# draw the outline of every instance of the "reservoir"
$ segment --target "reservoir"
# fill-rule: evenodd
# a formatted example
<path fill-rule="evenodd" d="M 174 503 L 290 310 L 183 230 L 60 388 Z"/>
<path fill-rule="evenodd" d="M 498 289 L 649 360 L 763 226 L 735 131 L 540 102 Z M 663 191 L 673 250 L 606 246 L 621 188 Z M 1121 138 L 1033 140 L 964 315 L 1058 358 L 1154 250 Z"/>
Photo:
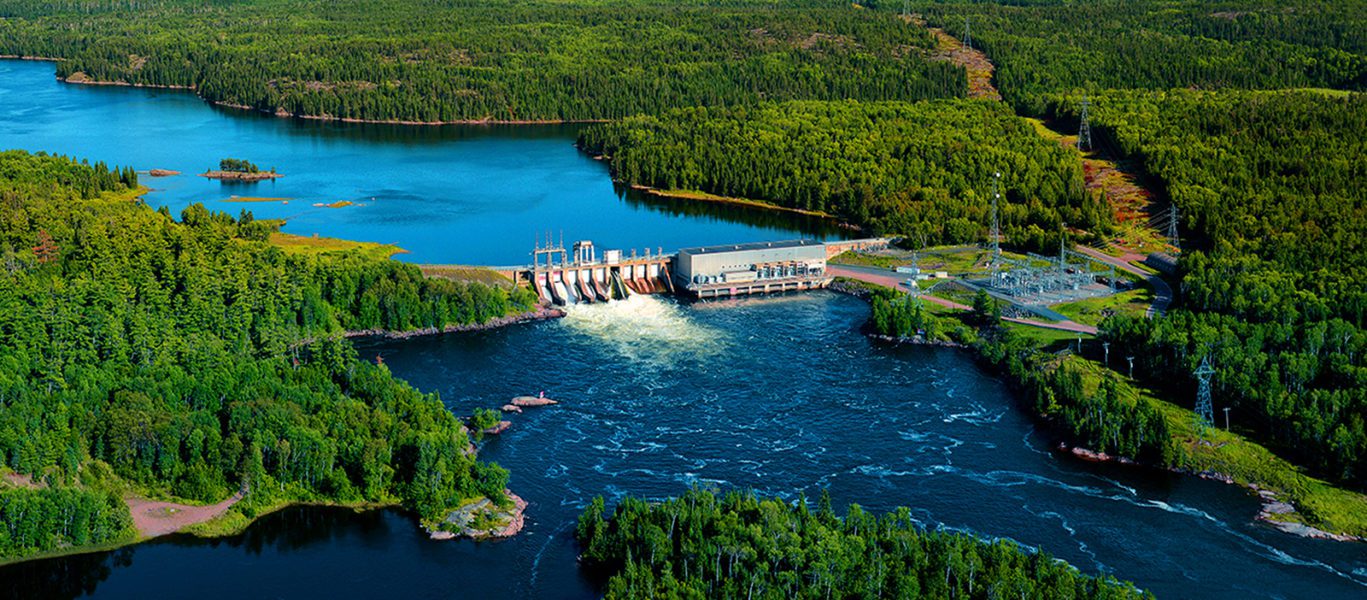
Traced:
<path fill-rule="evenodd" d="M 639 295 L 623 302 L 571 307 L 567 318 L 478 333 L 357 343 L 362 358 L 381 356 L 395 374 L 440 397 L 457 415 L 502 404 L 515 395 L 544 391 L 564 403 L 510 416 L 511 430 L 484 443 L 480 455 L 511 470 L 511 489 L 529 501 L 527 528 L 513 540 L 430 542 L 404 512 L 295 508 L 264 518 L 241 535 L 212 541 L 174 536 L 114 551 L 36 561 L 0 568 L 0 593 L 15 597 L 98 597 L 102 598 L 409 597 L 593 598 L 599 591 L 577 569 L 572 531 L 578 510 L 596 495 L 666 497 L 693 487 L 748 489 L 792 499 L 829 489 L 837 505 L 855 502 L 877 513 L 906 505 L 923 525 L 1039 547 L 1083 569 L 1131 580 L 1162 598 L 1356 598 L 1367 594 L 1367 552 L 1362 545 L 1295 538 L 1256 523 L 1257 499 L 1235 486 L 1148 471 L 1085 463 L 1056 453 L 1047 434 L 1019 409 L 1011 390 L 957 349 L 884 346 L 859 333 L 870 311 L 863 301 L 825 291 L 695 304 Z M 323 234 L 380 241 L 430 240 L 408 246 L 418 261 L 520 262 L 538 226 L 560 201 L 587 228 L 590 209 L 609 216 L 600 229 L 566 234 L 625 247 L 773 239 L 812 230 L 782 214 L 688 212 L 617 195 L 603 166 L 574 152 L 569 128 L 377 132 L 219 111 L 184 93 L 58 85 L 51 81 L 51 65 L 0 61 L 0 146 L 52 150 L 135 166 L 201 171 L 224 153 L 216 142 L 239 139 L 241 156 L 286 172 L 278 187 L 325 168 L 338 186 L 382 186 L 407 203 L 399 222 L 386 222 L 384 211 L 300 210 L 288 228 L 308 225 Z M 224 186 L 183 176 L 150 183 L 167 187 L 148 201 L 178 207 Z M 164 149 L 138 127 L 183 130 L 188 150 Z M 430 222 L 439 219 L 488 242 L 485 248 L 455 244 Z M 365 165 L 397 170 L 403 177 L 353 176 Z M 444 182 L 418 175 L 429 171 L 468 173 Z M 292 153 L 308 150 L 311 162 L 287 163 Z M 349 157 L 349 166 L 330 168 L 326 159 Z M 480 231 L 499 227 L 508 241 Z M 234 213 L 241 204 L 209 204 Z M 421 159 L 440 166 L 412 168 Z M 466 200 L 482 194 L 489 205 Z"/>
<path fill-rule="evenodd" d="M 594 240 L 601 247 L 672 252 L 679 247 L 806 237 L 846 236 L 832 221 L 733 205 L 666 200 L 615 188 L 606 166 L 573 147 L 580 125 L 408 127 L 283 119 L 250 111 L 215 107 L 184 91 L 66 84 L 56 81 L 51 63 L 0 59 L 0 148 L 56 153 L 138 169 L 169 169 L 183 173 L 172 177 L 141 176 L 140 183 L 154 190 L 145 199 L 153 207 L 168 206 L 175 215 L 194 202 L 235 215 L 245 208 L 259 218 L 286 219 L 284 232 L 395 244 L 411 252 L 395 258 L 413 262 L 507 266 L 529 264 L 537 235 Z M 255 183 L 225 182 L 198 177 L 224 158 L 241 158 L 285 175 L 280 179 Z M 267 202 L 233 202 L 232 197 L 278 199 Z M 341 208 L 317 206 L 340 202 L 355 203 Z"/>

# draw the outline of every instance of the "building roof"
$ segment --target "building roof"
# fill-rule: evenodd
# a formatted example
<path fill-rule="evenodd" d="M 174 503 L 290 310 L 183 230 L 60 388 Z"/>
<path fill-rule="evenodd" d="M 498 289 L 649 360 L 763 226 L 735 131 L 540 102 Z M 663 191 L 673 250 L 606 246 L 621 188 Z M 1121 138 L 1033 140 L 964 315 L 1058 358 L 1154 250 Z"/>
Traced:
<path fill-rule="evenodd" d="M 815 240 L 801 239 L 769 242 L 754 242 L 701 247 L 683 248 L 679 249 L 678 253 L 692 255 L 715 254 L 731 252 L 757 250 L 820 246 L 825 244 Z"/>

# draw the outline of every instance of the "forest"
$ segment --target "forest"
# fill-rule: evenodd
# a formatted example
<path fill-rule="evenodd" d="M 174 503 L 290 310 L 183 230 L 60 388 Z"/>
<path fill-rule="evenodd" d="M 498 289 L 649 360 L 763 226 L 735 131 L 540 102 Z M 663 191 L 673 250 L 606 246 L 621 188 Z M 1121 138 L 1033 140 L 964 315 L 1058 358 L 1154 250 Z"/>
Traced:
<path fill-rule="evenodd" d="M 799 101 L 738 107 L 677 109 L 658 116 L 639 116 L 588 128 L 579 137 L 584 150 L 610 157 L 615 179 L 668 190 L 694 190 L 769 202 L 783 206 L 828 213 L 879 234 L 905 235 L 932 244 L 979 242 L 988 236 L 994 178 L 1000 173 L 1000 216 L 1004 238 L 1028 249 L 1056 248 L 1061 224 L 1103 233 L 1111 221 L 1108 207 L 1084 189 L 1081 165 L 1070 151 L 1037 135 L 1032 125 L 1001 104 L 963 100 L 942 100 L 918 103 L 882 103 Z"/>
<path fill-rule="evenodd" d="M 794 503 L 735 491 L 723 495 L 695 489 L 678 498 L 652 503 L 626 496 L 609 515 L 601 496 L 584 509 L 576 528 L 576 537 L 584 550 L 580 560 L 587 569 L 605 579 L 607 599 L 654 598 L 881 598 L 1147 598 L 1153 597 L 1111 577 L 1086 575 L 1041 551 L 1032 551 L 1005 540 L 988 542 L 959 533 L 925 531 L 905 508 L 878 516 L 853 504 L 839 517 L 824 491 L 813 510 L 803 498 Z"/>
<path fill-rule="evenodd" d="M 128 541 L 128 509 L 111 494 L 130 493 L 216 502 L 241 489 L 247 497 L 233 508 L 245 516 L 290 501 L 403 503 L 425 519 L 439 518 L 462 499 L 485 496 L 503 502 L 507 471 L 472 457 L 466 427 L 433 395 L 421 394 L 380 366 L 359 359 L 342 332 L 357 329 L 401 329 L 479 322 L 530 308 L 535 299 L 526 292 L 423 278 L 414 266 L 352 254 L 290 255 L 261 241 L 276 227 L 245 212 L 236 218 L 192 205 L 176 220 L 164 209 L 154 211 L 137 200 L 136 173 L 11 150 L 0 154 L 0 468 L 31 476 L 36 488 L 0 491 L 0 560 L 80 544 Z"/>
<path fill-rule="evenodd" d="M 58 77 L 192 88 L 207 100 L 274 113 L 404 122 L 589 120 L 612 119 L 677 107 L 743 104 L 765 99 L 826 99 L 905 100 L 964 96 L 967 85 L 962 67 L 923 59 L 933 40 L 923 29 L 907 26 L 891 14 L 816 0 L 743 0 L 664 2 L 646 0 L 512 1 L 432 3 L 420 0 L 363 1 L 281 0 L 217 3 L 188 0 L 149 0 L 133 3 L 15 0 L 0 10 L 0 54 L 59 58 Z"/>
<path fill-rule="evenodd" d="M 1094 96 L 1094 122 L 1121 154 L 1139 157 L 1180 211 L 1183 229 L 1182 290 L 1177 310 L 1158 320 L 1114 319 L 1104 325 L 1105 334 L 1137 356 L 1144 373 L 1179 396 L 1191 397 L 1191 372 L 1206 355 L 1213 361 L 1217 410 L 1232 406 L 1237 422 L 1300 463 L 1329 478 L 1357 486 L 1367 485 L 1367 289 L 1362 283 L 1367 274 L 1367 165 L 1367 96 L 1316 91 L 1171 91 L 1157 92 L 1107 92 Z M 1060 97 L 1052 105 L 1061 119 L 1074 118 L 1072 103 Z"/>
<path fill-rule="evenodd" d="M 966 20 L 974 46 L 986 52 L 996 66 L 995 81 L 1005 100 L 1027 115 L 1045 115 L 1048 94 L 1078 90 L 1133 89 L 1269 89 L 1314 87 L 1362 91 L 1367 88 L 1367 13 L 1356 0 L 1108 0 L 1081 2 L 1062 0 L 1032 0 L 1006 3 L 978 2 L 919 3 L 916 7 L 930 22 L 962 40 Z M 883 1 L 876 4 L 897 11 L 902 3 Z"/>

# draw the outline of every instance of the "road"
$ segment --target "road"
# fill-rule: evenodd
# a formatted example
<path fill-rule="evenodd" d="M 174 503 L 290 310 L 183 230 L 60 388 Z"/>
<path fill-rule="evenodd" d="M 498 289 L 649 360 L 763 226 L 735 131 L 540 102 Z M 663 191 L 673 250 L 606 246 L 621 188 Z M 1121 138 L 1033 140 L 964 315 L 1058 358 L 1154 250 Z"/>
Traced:
<path fill-rule="evenodd" d="M 832 276 L 851 278 L 905 292 L 906 288 L 902 284 L 908 277 L 881 268 L 846 265 L 828 264 L 827 269 Z M 1096 327 L 1072 321 L 1064 321 L 1049 323 L 1011 317 L 1003 317 L 1003 321 L 1042 328 L 1095 335 L 1098 331 Z M 973 310 L 968 306 L 931 295 L 923 295 L 922 298 L 926 301 L 957 310 Z"/>
<path fill-rule="evenodd" d="M 1167 282 L 1157 275 L 1149 273 L 1137 267 L 1133 263 L 1142 261 L 1144 257 L 1140 255 L 1131 253 L 1117 257 L 1109 255 L 1097 249 L 1078 245 L 1077 251 L 1130 273 L 1143 277 L 1150 285 L 1154 291 L 1154 299 L 1146 312 L 1146 317 L 1151 318 L 1156 315 L 1160 316 L 1165 313 L 1173 298 L 1172 289 Z"/>

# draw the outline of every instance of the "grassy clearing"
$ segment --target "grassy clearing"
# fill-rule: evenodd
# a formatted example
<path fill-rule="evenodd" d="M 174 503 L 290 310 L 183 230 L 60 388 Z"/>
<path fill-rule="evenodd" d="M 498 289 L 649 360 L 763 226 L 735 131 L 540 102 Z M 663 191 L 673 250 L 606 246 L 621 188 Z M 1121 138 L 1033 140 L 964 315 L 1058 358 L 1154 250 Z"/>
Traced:
<path fill-rule="evenodd" d="M 1051 308 L 1076 322 L 1096 326 L 1110 314 L 1143 316 L 1153 300 L 1153 291 L 1146 287 L 1102 297 L 1088 299 L 1051 306 Z"/>
<path fill-rule="evenodd" d="M 1238 484 L 1247 487 L 1255 486 L 1275 492 L 1279 497 L 1295 506 L 1298 512 L 1278 516 L 1278 520 L 1301 523 L 1327 531 L 1367 537 L 1367 495 L 1336 487 L 1324 481 L 1305 474 L 1301 470 L 1264 447 L 1234 432 L 1213 428 L 1201 432 L 1196 423 L 1195 413 L 1170 402 L 1159 399 L 1149 390 L 1138 387 L 1122 379 L 1119 389 L 1133 401 L 1143 398 L 1155 404 L 1166 418 L 1176 448 L 1175 467 L 1194 472 L 1210 472 L 1228 476 Z M 1075 357 L 1069 359 L 1082 364 L 1085 373 L 1084 382 L 1089 392 L 1094 392 L 1107 370 L 1096 362 Z"/>
<path fill-rule="evenodd" d="M 696 190 L 685 190 L 675 189 L 663 190 L 642 186 L 633 186 L 650 194 L 665 197 L 698 201 L 717 202 L 749 206 L 766 209 L 790 212 L 812 216 L 831 218 L 835 218 L 828 213 L 782 206 L 766 201 L 744 198 L 724 196 Z"/>
<path fill-rule="evenodd" d="M 277 232 L 271 234 L 269 241 L 272 245 L 279 247 L 288 252 L 304 254 L 318 254 L 330 252 L 356 252 L 368 257 L 380 259 L 386 259 L 398 254 L 408 252 L 395 245 L 345 240 L 315 236 L 310 237 Z"/>
<path fill-rule="evenodd" d="M 447 279 L 455 281 L 476 282 L 491 286 L 510 288 L 514 285 L 511 279 L 496 271 L 481 267 L 453 265 L 417 265 L 426 277 Z"/>

